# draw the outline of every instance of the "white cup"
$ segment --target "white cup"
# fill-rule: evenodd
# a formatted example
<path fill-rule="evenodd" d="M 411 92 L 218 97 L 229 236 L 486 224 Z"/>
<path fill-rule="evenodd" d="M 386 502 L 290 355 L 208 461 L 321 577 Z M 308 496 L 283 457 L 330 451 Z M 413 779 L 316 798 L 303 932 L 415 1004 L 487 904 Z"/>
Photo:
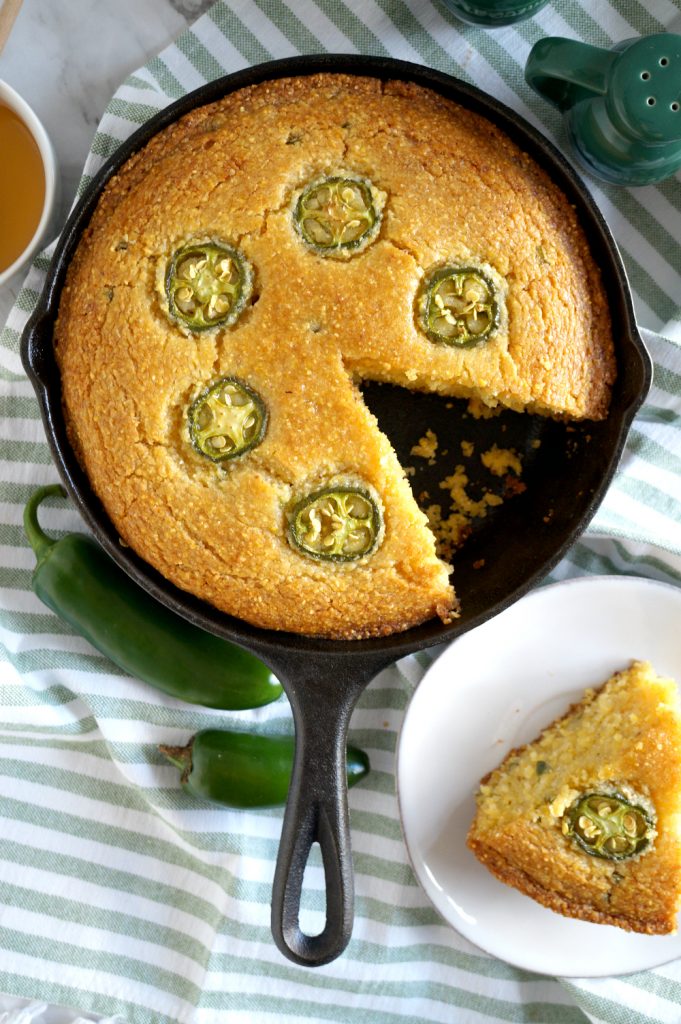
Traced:
<path fill-rule="evenodd" d="M 43 166 L 45 182 L 45 192 L 41 217 L 34 233 L 27 245 L 10 266 L 0 272 L 0 286 L 6 283 L 20 270 L 27 265 L 38 249 L 52 222 L 56 204 L 57 182 L 57 165 L 53 148 L 45 129 L 32 109 L 20 95 L 4 81 L 0 80 L 0 101 L 16 113 L 29 130 L 38 147 Z"/>

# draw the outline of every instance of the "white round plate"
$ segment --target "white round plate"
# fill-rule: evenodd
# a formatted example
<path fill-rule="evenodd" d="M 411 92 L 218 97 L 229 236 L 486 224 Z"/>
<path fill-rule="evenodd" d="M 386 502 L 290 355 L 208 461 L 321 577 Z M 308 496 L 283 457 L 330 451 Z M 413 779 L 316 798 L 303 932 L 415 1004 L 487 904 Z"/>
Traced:
<path fill-rule="evenodd" d="M 593 977 L 617 975 L 650 968 L 681 957 L 681 936 L 644 936 L 613 927 L 571 920 L 547 909 L 493 877 L 466 847 L 466 836 L 475 811 L 475 795 L 481 777 L 498 765 L 510 749 L 528 742 L 583 695 L 585 688 L 602 684 L 610 675 L 636 659 L 650 661 L 658 674 L 681 680 L 681 588 L 634 577 L 601 576 L 579 578 L 537 589 L 493 619 L 453 642 L 429 669 L 411 699 L 401 729 L 397 758 L 397 784 L 403 832 L 413 868 L 424 890 L 443 918 L 472 943 L 498 958 L 526 970 L 554 976 Z"/>

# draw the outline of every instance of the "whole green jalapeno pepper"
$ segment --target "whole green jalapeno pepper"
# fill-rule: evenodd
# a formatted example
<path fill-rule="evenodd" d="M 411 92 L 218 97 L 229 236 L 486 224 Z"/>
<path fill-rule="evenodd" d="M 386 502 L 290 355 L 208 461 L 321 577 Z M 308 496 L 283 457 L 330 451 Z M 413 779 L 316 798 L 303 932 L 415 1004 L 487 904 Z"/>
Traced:
<path fill-rule="evenodd" d="M 270 736 L 214 729 L 207 729 L 197 733 L 185 747 L 159 746 L 161 753 L 181 771 L 181 783 L 185 791 L 207 800 L 234 808 L 249 808 L 275 806 L 286 802 L 292 770 L 296 740 L 291 736 Z M 348 745 L 346 767 L 348 786 L 353 786 L 370 771 L 368 755 L 359 748 Z"/>
<path fill-rule="evenodd" d="M 186 702 L 224 710 L 240 710 L 258 707 L 277 700 L 283 688 L 264 664 L 240 648 L 191 624 L 166 608 L 150 596 L 121 569 L 94 540 L 84 534 L 74 533 L 55 540 L 46 535 L 38 524 L 38 508 L 46 498 L 67 495 L 59 484 L 40 488 L 29 499 L 24 512 L 24 530 L 37 558 L 31 586 L 39 599 L 121 669 L 157 689 Z"/>

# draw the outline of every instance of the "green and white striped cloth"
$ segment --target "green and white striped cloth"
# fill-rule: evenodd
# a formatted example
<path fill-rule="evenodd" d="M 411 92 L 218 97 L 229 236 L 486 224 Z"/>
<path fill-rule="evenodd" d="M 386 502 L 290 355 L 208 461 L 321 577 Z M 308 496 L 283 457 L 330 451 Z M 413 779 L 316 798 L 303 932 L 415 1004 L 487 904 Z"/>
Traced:
<path fill-rule="evenodd" d="M 18 356 L 20 332 L 39 295 L 51 249 L 36 260 L 0 341 L 0 992 L 73 1007 L 85 1014 L 119 1015 L 131 1024 L 254 1024 L 270 1020 L 375 1024 L 504 1021 L 554 1024 L 679 1022 L 681 999 L 681 963 L 619 979 L 560 981 L 516 970 L 481 953 L 442 922 L 415 882 L 401 837 L 395 793 L 394 750 L 404 708 L 432 656 L 415 656 L 382 673 L 366 691 L 352 720 L 351 739 L 369 750 L 374 771 L 350 796 L 356 887 L 356 920 L 352 939 L 342 958 L 312 971 L 283 959 L 270 937 L 269 903 L 282 811 L 237 812 L 200 804 L 178 790 L 177 770 L 161 763 L 157 743 L 180 744 L 201 727 L 226 724 L 286 733 L 292 724 L 286 699 L 256 712 L 224 715 L 168 699 L 121 673 L 42 606 L 29 588 L 34 559 L 20 528 L 23 504 L 37 485 L 57 480 L 33 395 Z M 172 45 L 125 81 L 107 108 L 86 163 L 82 188 L 133 129 L 171 100 L 217 76 L 268 59 L 324 50 L 388 55 L 433 66 L 481 86 L 562 143 L 560 117 L 524 85 L 523 68 L 530 46 L 543 35 L 570 36 L 607 47 L 624 38 L 669 29 L 681 32 L 681 0 L 554 0 L 531 21 L 493 32 L 464 27 L 435 0 L 221 0 Z M 637 314 L 656 364 L 652 392 L 634 425 L 620 471 L 591 529 L 552 575 L 555 579 L 586 573 L 628 573 L 681 582 L 681 272 L 681 190 L 678 176 L 656 186 L 627 191 L 588 182 L 621 247 L 634 290 Z M 305 912 L 320 917 L 324 875 L 318 862 L 309 870 Z M 43 519 L 53 532 L 84 528 L 73 510 L 53 505 Z"/>

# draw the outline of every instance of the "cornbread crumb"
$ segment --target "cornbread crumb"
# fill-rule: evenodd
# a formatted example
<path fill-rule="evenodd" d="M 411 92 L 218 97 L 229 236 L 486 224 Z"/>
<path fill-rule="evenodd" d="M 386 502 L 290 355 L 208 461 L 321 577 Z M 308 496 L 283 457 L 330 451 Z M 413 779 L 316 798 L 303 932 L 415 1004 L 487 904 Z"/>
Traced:
<path fill-rule="evenodd" d="M 453 474 L 440 481 L 440 488 L 449 492 L 450 500 L 449 515 L 443 516 L 441 505 L 435 504 L 425 509 L 429 524 L 435 535 L 437 552 L 440 558 L 450 560 L 472 532 L 472 520 L 486 517 L 490 508 L 500 507 L 506 499 L 525 490 L 525 484 L 512 475 L 506 473 L 502 495 L 486 489 L 478 499 L 473 499 L 467 491 L 470 481 L 464 465 L 458 464 Z M 500 449 L 494 444 L 491 449 L 480 456 L 483 463 L 494 476 L 503 476 L 509 467 L 519 474 L 522 470 L 521 460 L 512 449 Z M 475 447 L 471 442 L 463 441 L 460 447 L 471 455 Z"/>
<path fill-rule="evenodd" d="M 488 404 L 476 396 L 470 399 L 468 403 L 468 412 L 476 419 L 488 419 L 493 418 L 499 415 L 504 411 L 503 406 L 498 404 L 492 405 Z"/>
<path fill-rule="evenodd" d="M 442 517 L 442 507 L 438 504 L 431 504 L 425 510 L 429 525 L 435 536 L 436 542 L 436 549 L 439 557 L 448 561 L 470 535 L 472 529 L 469 516 L 457 512 L 453 512 L 445 518 Z"/>
<path fill-rule="evenodd" d="M 599 690 L 588 689 L 582 698 L 529 745 L 510 751 L 502 764 L 481 781 L 477 797 L 477 812 L 466 841 L 477 857 L 496 877 L 562 915 L 648 934 L 667 934 L 677 931 L 676 917 L 681 901 L 681 706 L 675 681 L 657 676 L 649 662 L 633 661 L 628 669 L 616 673 Z M 573 839 L 564 813 L 589 794 L 616 795 L 645 810 L 654 824 L 642 849 L 619 860 L 590 854 Z M 588 818 L 579 819 L 581 826 L 594 830 Z"/>
<path fill-rule="evenodd" d="M 438 447 L 438 440 L 436 435 L 431 429 L 427 429 L 425 436 L 421 437 L 416 445 L 411 448 L 410 454 L 427 459 L 433 459 Z"/>
<path fill-rule="evenodd" d="M 461 450 L 463 455 L 468 458 L 473 454 L 475 447 L 474 443 L 466 440 L 461 440 Z"/>
<path fill-rule="evenodd" d="M 499 449 L 495 443 L 492 448 L 481 454 L 480 458 L 484 466 L 492 473 L 497 476 L 502 477 L 511 469 L 519 477 L 522 473 L 522 463 L 520 458 L 514 449 Z"/>
<path fill-rule="evenodd" d="M 503 500 L 500 496 L 489 492 L 484 493 L 480 499 L 476 500 L 471 498 L 465 489 L 469 483 L 469 478 L 463 465 L 457 465 L 453 474 L 439 483 L 441 488 L 449 491 L 452 504 L 454 510 L 475 518 L 484 518 L 487 514 L 488 508 L 503 504 Z"/>

